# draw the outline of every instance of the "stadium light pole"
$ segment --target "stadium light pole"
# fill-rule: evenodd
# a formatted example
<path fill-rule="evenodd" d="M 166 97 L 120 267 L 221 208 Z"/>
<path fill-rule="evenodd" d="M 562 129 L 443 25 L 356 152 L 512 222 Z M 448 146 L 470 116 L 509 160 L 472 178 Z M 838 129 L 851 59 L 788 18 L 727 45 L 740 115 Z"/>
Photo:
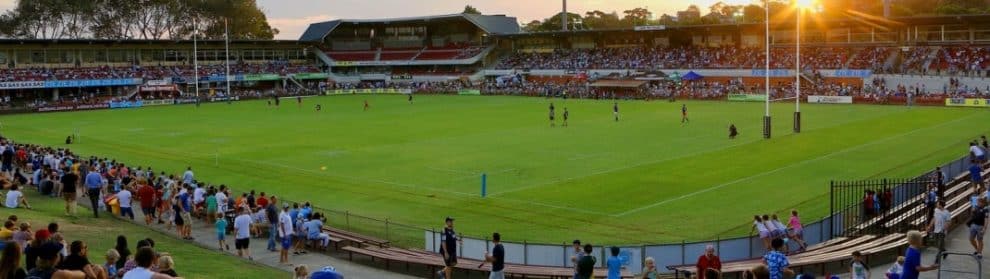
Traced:
<path fill-rule="evenodd" d="M 196 18 L 194 18 L 194 28 L 193 32 L 194 50 L 193 54 L 194 62 L 194 84 L 195 94 L 197 105 L 199 102 L 199 93 L 200 91 L 199 86 L 198 63 L 198 49 L 197 44 L 198 38 L 198 22 Z"/>
<path fill-rule="evenodd" d="M 801 90 L 801 35 L 800 37 L 801 29 L 801 23 L 804 7 L 803 3 L 800 0 L 796 2 L 797 15 L 796 18 L 796 72 L 795 76 L 796 80 L 795 87 L 796 93 L 793 129 L 795 133 L 800 133 L 800 112 Z"/>
<path fill-rule="evenodd" d="M 771 127 L 770 104 L 770 27 L 769 0 L 764 0 L 765 8 L 765 26 L 766 30 L 765 37 L 766 46 L 765 51 L 765 88 L 766 92 L 765 109 L 765 114 L 763 120 L 763 134 L 765 139 L 769 139 L 771 136 Z"/>
<path fill-rule="evenodd" d="M 225 29 L 225 58 L 226 72 L 225 72 L 227 103 L 229 104 L 231 103 L 232 93 L 230 87 L 230 66 L 229 61 L 230 63 L 229 42 L 229 36 L 228 19 L 224 17 Z"/>

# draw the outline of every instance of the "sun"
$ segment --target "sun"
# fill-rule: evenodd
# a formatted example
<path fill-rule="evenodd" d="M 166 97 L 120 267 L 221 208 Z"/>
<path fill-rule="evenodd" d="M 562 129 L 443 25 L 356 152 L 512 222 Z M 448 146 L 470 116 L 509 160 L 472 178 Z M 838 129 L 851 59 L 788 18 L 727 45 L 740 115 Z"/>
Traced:
<path fill-rule="evenodd" d="M 817 3 L 816 2 L 818 1 L 814 0 L 795 0 L 795 6 L 798 8 L 803 9 L 810 10 L 816 7 Z"/>

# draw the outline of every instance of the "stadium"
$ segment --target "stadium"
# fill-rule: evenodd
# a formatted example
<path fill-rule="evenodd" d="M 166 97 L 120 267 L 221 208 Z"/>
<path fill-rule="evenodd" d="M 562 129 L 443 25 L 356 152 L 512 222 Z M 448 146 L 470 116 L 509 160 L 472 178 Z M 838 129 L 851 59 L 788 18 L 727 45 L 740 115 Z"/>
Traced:
<path fill-rule="evenodd" d="M 79 36 L 38 35 L 55 30 L 28 16 L 32 1 L 21 1 L 0 20 L 0 109 L 0 183 L 5 203 L 0 278 L 542 278 L 990 278 L 981 250 L 990 194 L 986 189 L 990 80 L 990 19 L 984 2 L 954 13 L 942 1 L 932 14 L 904 14 L 908 3 L 825 1 L 757 1 L 750 5 L 722 5 L 703 17 L 697 6 L 658 18 L 590 12 L 545 11 L 549 18 L 528 23 L 512 14 L 482 14 L 469 5 L 463 13 L 308 22 L 297 39 L 273 39 L 271 28 L 255 31 L 253 13 L 240 11 L 221 20 L 209 18 L 211 6 L 158 27 L 118 36 L 97 15 Z M 155 3 L 133 11 L 153 11 Z"/>

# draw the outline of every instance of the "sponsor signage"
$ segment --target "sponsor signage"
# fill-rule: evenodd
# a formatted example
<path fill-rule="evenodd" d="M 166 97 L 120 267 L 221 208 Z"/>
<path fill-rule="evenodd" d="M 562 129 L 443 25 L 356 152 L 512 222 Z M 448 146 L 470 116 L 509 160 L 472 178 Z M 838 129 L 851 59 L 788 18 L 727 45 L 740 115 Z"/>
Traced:
<path fill-rule="evenodd" d="M 990 99 L 970 98 L 948 98 L 944 101 L 946 106 L 961 107 L 990 107 Z"/>
<path fill-rule="evenodd" d="M 112 109 L 127 108 L 135 108 L 142 107 L 143 105 L 143 101 L 138 100 L 140 101 L 111 101 L 108 106 Z"/>
<path fill-rule="evenodd" d="M 481 94 L 480 90 L 476 89 L 462 89 L 458 91 L 458 95 L 481 95 Z"/>
<path fill-rule="evenodd" d="M 664 25 L 654 25 L 650 26 L 636 26 L 634 27 L 634 31 L 655 31 L 666 30 L 666 26 Z"/>
<path fill-rule="evenodd" d="M 867 78 L 871 76 L 872 74 L 872 70 L 834 70 L 832 77 L 842 77 L 863 78 Z"/>
<path fill-rule="evenodd" d="M 187 98 L 183 99 L 177 99 L 175 100 L 175 104 L 184 104 L 197 103 L 197 99 L 191 98 Z"/>
<path fill-rule="evenodd" d="M 174 104 L 175 100 L 173 99 L 158 99 L 154 100 L 143 100 L 143 106 L 153 106 L 170 105 Z"/>
<path fill-rule="evenodd" d="M 141 79 L 100 79 L 98 80 L 70 80 L 48 81 L 44 81 L 44 88 L 56 88 L 79 87 L 88 87 L 111 86 L 141 85 Z"/>
<path fill-rule="evenodd" d="M 39 112 L 49 112 L 66 111 L 79 110 L 102 109 L 109 107 L 107 104 L 86 104 L 84 105 L 78 105 L 58 106 L 40 107 L 36 110 Z"/>
<path fill-rule="evenodd" d="M 7 89 L 19 89 L 38 88 L 42 88 L 46 85 L 44 81 L 16 81 L 14 82 L 0 82 L 0 90 Z"/>
<path fill-rule="evenodd" d="M 728 101 L 735 101 L 754 102 L 758 101 L 762 102 L 767 100 L 767 96 L 766 95 L 744 94 L 728 94 Z"/>
<path fill-rule="evenodd" d="M 781 69 L 771 69 L 769 73 L 769 76 L 774 77 L 793 77 L 794 75 L 792 71 L 791 70 Z M 755 69 L 751 70 L 751 76 L 766 76 L 767 71 L 764 69 Z"/>
<path fill-rule="evenodd" d="M 237 96 L 233 96 L 235 97 L 214 97 L 210 98 L 210 101 L 213 102 L 218 102 L 231 100 L 229 101 L 235 101 L 239 100 L 239 97 Z"/>
<path fill-rule="evenodd" d="M 140 91 L 144 92 L 165 91 L 176 91 L 176 86 L 174 85 L 162 85 L 152 86 L 148 85 L 150 86 L 142 86 L 140 87 Z"/>
<path fill-rule="evenodd" d="M 306 80 L 307 79 L 326 79 L 330 76 L 326 73 L 298 73 L 293 75 L 293 78 L 298 79 Z"/>
<path fill-rule="evenodd" d="M 341 89 L 327 90 L 327 95 L 352 94 L 408 94 L 412 93 L 412 89 L 404 88 L 399 89 L 391 88 L 376 88 L 374 89 Z"/>
<path fill-rule="evenodd" d="M 850 96 L 819 96 L 814 95 L 810 96 L 807 96 L 807 103 L 815 103 L 836 104 L 849 104 L 853 103 L 853 98 Z"/>
<path fill-rule="evenodd" d="M 145 85 L 152 86 L 163 86 L 168 85 L 171 83 L 167 80 L 150 80 L 146 81 Z"/>

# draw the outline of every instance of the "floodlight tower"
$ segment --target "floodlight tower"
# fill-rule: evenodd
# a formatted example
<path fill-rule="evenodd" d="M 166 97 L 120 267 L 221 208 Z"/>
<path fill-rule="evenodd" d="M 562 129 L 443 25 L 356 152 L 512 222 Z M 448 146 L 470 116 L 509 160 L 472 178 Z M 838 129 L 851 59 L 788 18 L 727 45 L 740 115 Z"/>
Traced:
<path fill-rule="evenodd" d="M 766 27 L 765 40 L 766 44 L 765 49 L 765 88 L 766 92 L 765 109 L 765 114 L 763 120 L 763 134 L 765 139 L 769 139 L 771 136 L 771 127 L 770 104 L 770 25 L 769 0 L 764 0 L 765 8 L 765 29 Z"/>
<path fill-rule="evenodd" d="M 569 19 L 568 21 L 567 6 L 567 0 L 562 0 L 562 10 L 561 15 L 562 31 L 568 31 L 568 25 Z"/>

